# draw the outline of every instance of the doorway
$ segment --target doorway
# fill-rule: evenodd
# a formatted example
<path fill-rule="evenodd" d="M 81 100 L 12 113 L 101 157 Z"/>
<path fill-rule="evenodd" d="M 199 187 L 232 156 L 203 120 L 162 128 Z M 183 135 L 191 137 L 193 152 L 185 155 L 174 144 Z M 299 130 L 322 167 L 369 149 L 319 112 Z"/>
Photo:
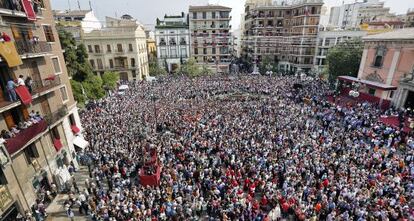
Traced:
<path fill-rule="evenodd" d="M 404 107 L 407 108 L 409 108 L 414 109 L 414 91 L 408 91 L 408 93 L 405 103 Z"/>
<path fill-rule="evenodd" d="M 128 73 L 126 72 L 120 72 L 120 80 L 124 81 L 128 81 Z"/>

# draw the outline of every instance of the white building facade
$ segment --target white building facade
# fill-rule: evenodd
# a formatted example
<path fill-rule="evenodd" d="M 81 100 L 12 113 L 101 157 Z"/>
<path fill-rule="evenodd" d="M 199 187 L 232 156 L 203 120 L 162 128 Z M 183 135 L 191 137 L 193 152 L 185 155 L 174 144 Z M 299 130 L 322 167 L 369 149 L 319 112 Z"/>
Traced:
<path fill-rule="evenodd" d="M 170 73 L 176 72 L 181 64 L 186 61 L 187 61 L 190 55 L 190 36 L 188 22 L 188 16 L 183 13 L 181 15 L 175 16 L 169 16 L 165 15 L 162 21 L 157 18 L 157 24 L 155 27 L 155 36 L 157 51 L 157 58 L 160 66 L 165 68 Z"/>
<path fill-rule="evenodd" d="M 329 49 L 342 42 L 353 39 L 361 38 L 367 35 L 367 32 L 363 31 L 355 31 L 335 30 L 330 31 L 320 31 L 318 34 L 316 50 L 315 51 L 314 68 L 316 72 L 320 73 L 326 65 L 327 63 L 326 59 Z"/>
<path fill-rule="evenodd" d="M 120 19 L 116 18 L 106 17 L 106 26 L 100 30 L 95 30 L 89 33 L 85 33 L 83 40 L 88 52 L 89 57 L 89 61 L 94 70 L 95 73 L 101 75 L 106 71 L 112 71 L 120 73 L 120 80 L 126 81 L 137 80 L 142 80 L 149 75 L 148 58 L 145 28 L 129 15 L 125 15 Z"/>
<path fill-rule="evenodd" d="M 396 16 L 390 13 L 390 8 L 384 6 L 384 2 L 377 0 L 364 0 L 364 2 L 357 2 L 349 4 L 344 4 L 340 6 L 333 7 L 332 6 L 328 25 L 345 29 L 352 28 L 358 28 L 360 24 L 367 22 L 373 21 L 384 20 L 390 20 L 388 19 Z"/>
<path fill-rule="evenodd" d="M 94 30 L 98 30 L 102 28 L 102 26 L 97 17 L 95 16 L 94 11 L 90 10 L 71 10 L 67 11 L 53 11 L 53 15 L 58 27 L 70 32 L 71 32 L 76 40 L 80 40 L 84 33 L 89 33 Z"/>

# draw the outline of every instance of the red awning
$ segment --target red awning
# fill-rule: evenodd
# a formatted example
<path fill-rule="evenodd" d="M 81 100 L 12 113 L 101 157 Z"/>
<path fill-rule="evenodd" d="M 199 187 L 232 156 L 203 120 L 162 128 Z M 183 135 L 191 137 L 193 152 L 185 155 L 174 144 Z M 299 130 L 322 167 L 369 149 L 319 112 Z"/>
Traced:
<path fill-rule="evenodd" d="M 395 86 L 385 84 L 377 82 L 366 80 L 364 80 L 349 76 L 339 76 L 338 79 L 343 81 L 360 83 L 367 86 L 368 87 L 376 89 L 379 89 L 384 91 L 388 91 L 397 90 L 397 87 Z"/>
<path fill-rule="evenodd" d="M 22 85 L 15 88 L 15 90 L 16 92 L 20 98 L 22 103 L 26 105 L 30 104 L 32 101 L 32 96 L 29 91 L 27 87 Z"/>
<path fill-rule="evenodd" d="M 71 125 L 72 132 L 75 134 L 79 133 L 80 131 L 80 129 L 75 125 Z"/>
<path fill-rule="evenodd" d="M 41 120 L 41 121 L 19 132 L 15 137 L 8 139 L 6 139 L 6 141 L 5 145 L 10 155 L 11 155 L 17 152 L 22 148 L 32 139 L 38 135 L 46 130 L 48 126 L 45 120 Z"/>
<path fill-rule="evenodd" d="M 36 21 L 36 15 L 34 11 L 33 7 L 30 0 L 21 0 L 21 2 L 23 6 L 23 8 L 27 16 L 27 19 L 32 21 Z"/>
<path fill-rule="evenodd" d="M 54 139 L 53 142 L 55 148 L 58 153 L 60 150 L 63 146 L 63 145 L 60 139 Z"/>

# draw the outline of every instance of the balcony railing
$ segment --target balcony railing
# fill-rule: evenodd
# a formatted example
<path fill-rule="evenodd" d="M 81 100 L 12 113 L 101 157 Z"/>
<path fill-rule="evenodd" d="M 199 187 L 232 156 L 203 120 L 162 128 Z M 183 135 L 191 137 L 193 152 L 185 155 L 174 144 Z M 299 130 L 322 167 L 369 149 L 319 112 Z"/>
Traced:
<path fill-rule="evenodd" d="M 15 43 L 17 50 L 19 55 L 32 54 L 44 53 L 51 52 L 52 50 L 52 48 L 50 44 L 44 41 L 32 41 L 20 40 L 16 40 Z"/>
<path fill-rule="evenodd" d="M 65 106 L 60 107 L 57 111 L 47 114 L 44 118 L 47 123 L 49 126 L 52 125 L 60 120 L 68 114 L 68 108 Z"/>
<path fill-rule="evenodd" d="M 44 78 L 46 79 L 35 81 L 37 80 L 33 80 L 32 87 L 32 94 L 36 94 L 41 93 L 60 85 L 61 84 L 61 80 L 59 76 L 50 76 L 52 77 Z"/>
<path fill-rule="evenodd" d="M 37 123 L 32 125 L 26 129 L 22 130 L 13 137 L 9 139 L 6 139 L 6 143 L 5 145 L 10 155 L 14 154 L 21 150 L 27 143 L 38 135 L 46 130 L 48 126 L 47 122 L 45 120 L 41 120 L 41 121 Z"/>
<path fill-rule="evenodd" d="M 5 210 L 7 209 L 7 205 L 8 207 L 13 201 L 13 199 L 6 185 L 0 185 L 0 210 L 4 211 Z"/>
<path fill-rule="evenodd" d="M 21 1 L 3 0 L 1 0 L 0 3 L 0 9 L 6 9 L 15 12 L 20 12 L 25 13 L 23 6 L 21 2 Z M 38 2 L 40 3 L 34 2 L 33 3 L 33 9 L 37 16 L 42 15 L 41 7 L 42 8 L 44 7 L 43 2 L 42 0 Z"/>

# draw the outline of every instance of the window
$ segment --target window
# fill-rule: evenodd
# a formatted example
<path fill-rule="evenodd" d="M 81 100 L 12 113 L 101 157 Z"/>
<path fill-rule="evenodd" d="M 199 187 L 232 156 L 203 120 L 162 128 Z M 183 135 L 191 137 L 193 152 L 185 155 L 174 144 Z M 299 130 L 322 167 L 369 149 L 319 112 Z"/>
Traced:
<path fill-rule="evenodd" d="M 61 97 L 63 102 L 69 101 L 68 100 L 68 98 L 66 86 L 64 86 L 60 88 Z"/>
<path fill-rule="evenodd" d="M 100 49 L 99 45 L 95 45 L 94 47 L 95 49 L 95 53 L 100 53 Z"/>
<path fill-rule="evenodd" d="M 92 59 L 90 60 L 89 60 L 92 67 L 93 68 L 95 68 L 95 63 L 93 59 Z"/>
<path fill-rule="evenodd" d="M 39 158 L 39 154 L 35 145 L 36 144 L 32 144 L 30 145 L 24 149 L 24 153 L 27 161 L 29 163 L 27 164 L 32 164 L 33 160 L 37 158 Z"/>
<path fill-rule="evenodd" d="M 207 54 L 207 48 L 203 48 L 203 54 Z"/>
<path fill-rule="evenodd" d="M 369 88 L 368 94 L 369 92 L 369 94 L 374 96 L 376 91 L 375 89 Z"/>
<path fill-rule="evenodd" d="M 109 62 L 110 68 L 113 68 L 114 66 L 113 60 L 111 59 L 109 59 Z"/>
<path fill-rule="evenodd" d="M 76 125 L 76 123 L 75 118 L 73 114 L 71 114 L 70 113 L 69 118 L 70 125 Z"/>
<path fill-rule="evenodd" d="M 133 50 L 133 45 L 131 44 L 129 44 L 129 51 L 132 52 Z"/>
<path fill-rule="evenodd" d="M 194 50 L 194 54 L 196 54 L 197 56 L 198 52 L 198 48 L 195 48 Z"/>
<path fill-rule="evenodd" d="M 93 51 L 92 46 L 90 45 L 88 45 L 88 52 L 92 53 Z"/>
<path fill-rule="evenodd" d="M 62 73 L 59 60 L 58 57 L 54 57 L 53 56 L 52 61 L 54 68 L 55 74 L 57 74 Z"/>
<path fill-rule="evenodd" d="M 43 27 L 47 43 L 48 42 L 55 42 L 55 38 L 54 37 L 53 31 L 50 25 L 44 25 Z"/>
<path fill-rule="evenodd" d="M 216 13 L 214 12 L 212 12 L 212 18 L 216 18 Z"/>
<path fill-rule="evenodd" d="M 98 69 L 103 69 L 103 64 L 102 59 L 98 58 L 97 61 L 97 65 Z"/>
<path fill-rule="evenodd" d="M 170 38 L 169 42 L 171 46 L 172 45 L 176 45 L 176 41 L 175 38 Z"/>
<path fill-rule="evenodd" d="M 193 12 L 193 19 L 197 19 L 197 12 Z"/>
<path fill-rule="evenodd" d="M 54 139 L 58 139 L 59 141 L 60 138 L 60 136 L 57 125 L 56 127 L 55 127 L 51 130 L 52 138 Z"/>
<path fill-rule="evenodd" d="M 118 52 L 123 52 L 122 44 L 117 44 L 117 48 Z"/>
<path fill-rule="evenodd" d="M 131 67 L 135 67 L 135 59 L 133 58 L 131 58 Z"/>
<path fill-rule="evenodd" d="M 180 41 L 180 45 L 186 45 L 186 40 L 183 36 Z"/>
<path fill-rule="evenodd" d="M 136 78 L 136 71 L 134 70 L 132 70 L 132 77 L 135 78 Z"/>
<path fill-rule="evenodd" d="M 216 54 L 216 48 L 212 48 L 212 54 Z"/>
<path fill-rule="evenodd" d="M 8 183 L 5 175 L 2 168 L 0 168 L 0 185 L 7 185 Z"/>
<path fill-rule="evenodd" d="M 377 49 L 374 59 L 373 66 L 376 67 L 382 67 L 384 58 L 386 53 L 386 48 L 383 46 L 379 46 Z"/>
<path fill-rule="evenodd" d="M 107 47 L 107 52 L 111 52 L 111 45 L 108 44 Z"/>
<path fill-rule="evenodd" d="M 206 19 L 206 12 L 202 12 L 202 18 L 205 19 Z"/>

